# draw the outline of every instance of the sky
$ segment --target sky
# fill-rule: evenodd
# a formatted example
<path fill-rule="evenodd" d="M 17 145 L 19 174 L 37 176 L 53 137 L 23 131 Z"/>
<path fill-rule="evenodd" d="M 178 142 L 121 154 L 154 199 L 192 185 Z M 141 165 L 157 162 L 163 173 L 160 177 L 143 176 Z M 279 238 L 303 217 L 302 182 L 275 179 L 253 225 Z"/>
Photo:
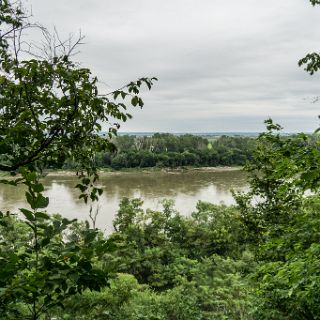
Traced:
<path fill-rule="evenodd" d="M 31 8 L 34 19 L 51 29 L 55 26 L 62 38 L 80 30 L 86 36 L 75 59 L 91 69 L 101 82 L 101 91 L 106 93 L 140 77 L 155 77 L 159 79 L 150 92 L 143 91 L 142 96 L 146 106 L 142 109 L 131 109 L 133 119 L 121 125 L 121 131 L 199 132 L 228 131 L 262 131 L 264 127 L 263 121 L 270 117 L 282 125 L 287 132 L 314 131 L 319 125 L 319 103 L 313 101 L 320 93 L 320 73 L 311 76 L 296 64 L 308 52 L 320 51 L 320 6 L 312 7 L 308 0 L 270 0 L 266 1 L 248 0 L 170 0 L 165 1 L 145 0 L 24 0 L 26 8 Z"/>

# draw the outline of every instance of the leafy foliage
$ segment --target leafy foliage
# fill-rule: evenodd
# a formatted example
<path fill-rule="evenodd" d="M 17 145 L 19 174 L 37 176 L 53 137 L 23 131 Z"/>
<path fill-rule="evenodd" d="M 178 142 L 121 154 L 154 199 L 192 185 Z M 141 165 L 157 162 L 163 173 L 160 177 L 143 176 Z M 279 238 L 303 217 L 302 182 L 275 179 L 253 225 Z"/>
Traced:
<path fill-rule="evenodd" d="M 259 266 L 254 274 L 258 286 L 257 293 L 260 301 L 257 313 L 259 319 L 319 319 L 319 313 L 319 251 L 319 174 L 318 166 L 320 153 L 319 138 L 300 134 L 295 137 L 282 139 L 277 131 L 281 128 L 268 119 L 267 124 L 268 131 L 260 136 L 254 161 L 246 167 L 252 173 L 250 182 L 251 190 L 249 194 L 237 196 L 246 233 L 247 241 L 252 243 L 251 247 L 255 252 L 256 258 L 259 262 Z"/>
<path fill-rule="evenodd" d="M 310 0 L 311 4 L 314 6 L 318 4 L 320 4 L 320 1 L 318 0 Z"/>
<path fill-rule="evenodd" d="M 58 45 L 52 53 L 48 54 L 46 46 L 43 50 L 46 55 L 42 57 L 32 52 L 32 48 L 21 58 L 23 31 L 31 25 L 23 13 L 20 4 L 8 1 L 2 1 L 0 48 L 2 54 L 0 80 L 0 170 L 13 172 L 18 171 L 21 166 L 33 170 L 37 170 L 50 166 L 61 166 L 67 158 L 71 158 L 79 165 L 78 169 L 93 178 L 93 182 L 97 179 L 94 156 L 97 152 L 113 151 L 115 147 L 109 139 L 116 134 L 119 127 L 119 121 L 125 121 L 132 116 L 126 111 L 128 105 L 143 107 L 143 101 L 139 95 L 141 86 L 145 84 L 150 90 L 155 78 L 142 78 L 125 86 L 118 90 L 108 93 L 99 92 L 98 79 L 92 75 L 89 69 L 81 67 L 71 60 L 72 52 L 78 42 L 72 45 L 67 51 L 63 42 Z M 107 137 L 102 137 L 98 134 L 102 128 L 102 124 L 109 126 Z M 89 189 L 91 180 L 84 180 L 82 184 L 84 191 Z M 92 196 L 95 200 L 97 191 L 93 189 Z M 45 34 L 50 38 L 48 31 L 44 30 Z M 56 48 L 63 48 L 60 53 Z M 119 103 L 115 101 L 121 99 Z"/>
<path fill-rule="evenodd" d="M 81 68 L 64 56 L 50 61 L 29 60 L 20 62 L 12 67 L 8 76 L 2 78 L 0 86 L 1 94 L 0 103 L 3 115 L 0 120 L 1 134 L 0 146 L 2 162 L 6 164 L 1 166 L 2 170 L 12 171 L 16 170 L 21 166 L 28 166 L 33 169 L 37 166 L 61 165 L 66 157 L 73 157 L 84 166 L 91 167 L 94 151 L 105 151 L 113 148 L 110 140 L 98 135 L 101 130 L 101 122 L 108 122 L 110 118 L 126 121 L 128 114 L 122 111 L 126 109 L 126 105 L 113 103 L 107 96 L 99 96 L 96 78 L 91 78 L 90 70 Z M 114 134 L 120 125 L 116 124 L 110 127 L 110 136 Z M 137 92 L 142 80 L 129 85 Z"/>
<path fill-rule="evenodd" d="M 27 186 L 26 197 L 31 209 L 20 209 L 25 218 L 23 221 L 9 215 L 2 217 L 0 273 L 1 277 L 0 302 L 0 313 L 7 318 L 38 319 L 51 308 L 58 305 L 63 307 L 63 301 L 68 297 L 87 289 L 94 290 L 99 290 L 107 284 L 108 274 L 93 264 L 108 246 L 105 240 L 97 241 L 98 232 L 87 227 L 83 231 L 82 237 L 76 241 L 67 239 L 67 235 L 71 232 L 70 227 L 74 222 L 61 217 L 50 217 L 43 209 L 48 205 L 49 199 L 43 196 L 43 186 L 38 180 L 36 172 L 22 171 L 23 177 Z M 13 240 L 11 232 L 15 232 L 14 236 L 18 238 Z M 21 305 L 26 306 L 21 309 Z"/>
<path fill-rule="evenodd" d="M 320 157 L 319 136 L 301 134 L 291 137 L 282 137 L 279 132 L 281 128 L 270 120 L 266 121 L 267 131 L 259 136 L 256 150 L 246 168 L 250 175 L 250 192 L 246 194 L 235 194 L 239 206 L 226 207 L 199 202 L 196 211 L 189 217 L 183 217 L 175 210 L 171 201 L 164 201 L 162 211 L 143 210 L 141 199 L 123 199 L 114 223 L 114 232 L 108 236 L 89 226 L 57 216 L 49 216 L 45 210 L 50 200 L 45 196 L 38 171 L 47 166 L 61 166 L 67 158 L 77 164 L 82 171 L 78 186 L 85 201 L 95 201 L 101 192 L 93 184 L 97 179 L 95 155 L 104 155 L 114 147 L 111 139 L 116 133 L 119 124 L 110 121 L 126 121 L 127 117 L 125 99 L 133 106 L 144 106 L 139 96 L 141 85 L 145 84 L 150 90 L 153 79 L 143 78 L 107 95 L 98 93 L 97 79 L 70 59 L 70 51 L 44 58 L 21 60 L 19 54 L 21 49 L 19 41 L 22 31 L 30 25 L 19 3 L 0 1 L 0 53 L 1 62 L 0 87 L 0 169 L 8 171 L 19 171 L 21 177 L 0 181 L 12 185 L 25 184 L 28 207 L 19 209 L 23 219 L 9 212 L 0 212 L 0 319 L 7 319 L 232 319 L 314 320 L 320 318 L 320 215 L 320 176 L 319 163 Z M 182 137 L 180 147 L 175 136 L 158 134 L 151 139 L 118 139 L 120 150 L 133 144 L 137 150 L 145 152 L 140 162 L 135 158 L 136 154 L 128 152 L 119 153 L 119 163 L 129 157 L 136 166 L 143 166 L 155 161 L 155 152 L 164 153 L 161 160 L 173 166 L 182 161 L 207 161 L 210 154 L 225 152 L 226 158 L 235 162 L 238 145 L 244 142 L 223 137 L 217 144 L 189 136 Z M 319 54 L 310 54 L 300 61 L 311 75 L 319 69 Z M 109 123 L 108 137 L 100 137 L 101 122 Z M 313 5 L 320 4 L 317 0 L 309 0 Z"/>
<path fill-rule="evenodd" d="M 222 136 L 209 142 L 206 138 L 189 134 L 178 136 L 171 134 L 161 134 L 157 133 L 150 137 L 139 137 L 126 135 L 117 137 L 112 140 L 117 148 L 117 153 L 114 154 L 101 152 L 96 155 L 95 159 L 97 167 L 110 167 L 114 169 L 130 168 L 161 167 L 169 167 L 174 168 L 184 166 L 221 166 L 244 165 L 246 161 L 250 160 L 255 146 L 255 138 L 233 137 Z M 66 161 L 65 168 L 71 168 L 76 165 L 70 161 Z"/>
<path fill-rule="evenodd" d="M 236 255 L 240 249 L 235 247 L 241 237 L 241 222 L 236 209 L 231 207 L 218 206 L 200 201 L 197 206 L 197 210 L 190 218 L 182 216 L 172 208 L 172 202 L 164 202 L 163 212 L 147 210 L 146 212 L 141 209 L 142 202 L 138 199 L 131 200 L 123 199 L 117 216 L 114 222 L 116 232 L 111 237 L 116 237 L 119 248 L 114 254 L 113 260 L 115 264 L 114 269 L 135 275 L 140 283 L 146 283 L 159 291 L 174 286 L 178 274 L 192 280 L 194 275 L 193 270 L 194 264 L 207 257 L 217 254 L 224 256 Z"/>
<path fill-rule="evenodd" d="M 0 2 L 0 149 L 0 170 L 10 172 L 14 175 L 19 172 L 20 177 L 14 180 L 1 180 L 1 182 L 15 185 L 22 183 L 27 186 L 26 199 L 30 208 L 20 208 L 23 220 L 13 217 L 11 213 L 0 213 L 0 225 L 3 230 L 0 237 L 0 313 L 3 318 L 42 319 L 53 307 L 62 306 L 66 298 L 73 295 L 82 293 L 85 289 L 98 290 L 107 285 L 109 270 L 102 269 L 96 262 L 104 253 L 111 250 L 107 240 L 98 239 L 99 232 L 87 225 L 77 237 L 71 237 L 75 222 L 59 217 L 53 217 L 44 212 L 50 200 L 43 195 L 44 187 L 39 181 L 40 177 L 38 173 L 48 166 L 61 166 L 67 158 L 73 158 L 79 166 L 81 180 L 77 187 L 83 192 L 80 196 L 85 202 L 97 200 L 102 191 L 93 185 L 98 177 L 93 159 L 96 152 L 115 150 L 110 138 L 116 134 L 119 127 L 119 121 L 125 121 L 132 116 L 126 111 L 128 105 L 143 107 L 143 101 L 139 96 L 141 85 L 146 85 L 150 90 L 155 78 L 142 78 L 108 94 L 99 92 L 97 78 L 91 75 L 90 69 L 83 68 L 71 60 L 73 49 L 80 43 L 80 39 L 66 48 L 65 42 L 61 42 L 50 52 L 44 47 L 42 56 L 32 50 L 32 43 L 29 43 L 29 50 L 23 50 L 23 32 L 31 26 L 40 29 L 49 42 L 51 36 L 45 28 L 30 23 L 20 2 L 4 0 Z M 108 135 L 104 138 L 98 134 L 103 123 L 108 126 Z M 23 231 L 12 240 L 9 231 Z"/>

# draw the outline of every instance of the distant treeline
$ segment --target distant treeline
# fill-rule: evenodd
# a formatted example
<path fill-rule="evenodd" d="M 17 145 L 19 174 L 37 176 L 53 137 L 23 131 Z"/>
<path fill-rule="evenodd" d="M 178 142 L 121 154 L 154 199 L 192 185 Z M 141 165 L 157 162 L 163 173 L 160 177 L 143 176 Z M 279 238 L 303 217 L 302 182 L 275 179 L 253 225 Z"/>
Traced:
<path fill-rule="evenodd" d="M 188 134 L 178 136 L 166 133 L 157 133 L 150 137 L 139 137 L 130 135 L 118 136 L 113 141 L 117 148 L 117 153 L 103 153 L 97 154 L 95 159 L 97 167 L 107 167 L 115 169 L 132 168 L 161 167 L 167 167 L 174 168 L 184 166 L 232 166 L 243 165 L 246 161 L 251 159 L 256 142 L 255 138 L 243 137 L 234 137 L 222 136 L 218 138 L 209 139 L 199 136 Z M 72 162 L 66 162 L 65 167 L 69 168 L 73 166 Z"/>

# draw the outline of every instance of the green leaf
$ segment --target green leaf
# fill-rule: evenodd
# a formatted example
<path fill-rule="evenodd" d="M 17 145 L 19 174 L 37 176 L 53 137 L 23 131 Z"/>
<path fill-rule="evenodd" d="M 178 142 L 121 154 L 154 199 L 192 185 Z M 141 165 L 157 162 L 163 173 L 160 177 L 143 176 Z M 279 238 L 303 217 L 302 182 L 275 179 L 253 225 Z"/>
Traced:
<path fill-rule="evenodd" d="M 33 209 L 37 208 L 35 206 L 35 200 L 33 196 L 32 197 L 31 193 L 27 192 L 24 194 L 26 194 L 26 198 L 28 203 L 31 207 Z"/>
<path fill-rule="evenodd" d="M 36 212 L 35 215 L 36 218 L 40 218 L 45 220 L 49 220 L 50 218 L 50 217 L 47 213 L 43 212 Z"/>
<path fill-rule="evenodd" d="M 46 208 L 48 206 L 49 202 L 49 198 L 47 197 L 45 197 L 40 194 L 40 195 L 37 196 L 34 203 L 35 208 Z"/>
<path fill-rule="evenodd" d="M 34 185 L 33 188 L 34 192 L 35 192 L 39 193 L 44 191 L 44 187 L 43 184 L 39 183 L 38 183 Z"/>
<path fill-rule="evenodd" d="M 131 103 L 134 107 L 138 105 L 139 101 L 139 97 L 138 96 L 134 96 L 131 100 Z"/>
<path fill-rule="evenodd" d="M 41 242 L 41 247 L 43 247 L 47 246 L 50 242 L 50 238 L 44 238 Z"/>
<path fill-rule="evenodd" d="M 88 230 L 88 231 L 85 236 L 85 240 L 84 238 L 86 244 L 88 244 L 92 242 L 96 237 L 97 234 L 96 231 L 94 231 Z"/>
<path fill-rule="evenodd" d="M 33 222 L 35 219 L 35 217 L 32 211 L 28 210 L 24 208 L 19 208 L 19 209 L 23 214 L 26 218 L 27 220 Z"/>

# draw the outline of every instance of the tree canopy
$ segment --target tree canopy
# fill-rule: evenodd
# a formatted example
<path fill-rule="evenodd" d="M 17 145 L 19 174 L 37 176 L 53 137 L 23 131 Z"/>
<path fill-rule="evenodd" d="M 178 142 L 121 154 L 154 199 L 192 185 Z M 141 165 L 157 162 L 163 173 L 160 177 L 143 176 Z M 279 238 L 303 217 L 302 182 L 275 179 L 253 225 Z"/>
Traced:
<path fill-rule="evenodd" d="M 45 40 L 50 41 L 51 36 L 46 29 L 40 26 L 32 25 L 22 9 L 21 4 L 5 0 L 1 2 L 0 25 L 1 23 L 0 40 L 1 68 L 0 79 L 0 169 L 4 171 L 16 171 L 19 167 L 26 166 L 31 169 L 40 168 L 50 164 L 60 165 L 67 158 L 73 157 L 83 168 L 92 169 L 92 159 L 95 152 L 111 150 L 115 147 L 110 141 L 111 137 L 116 134 L 121 122 L 131 117 L 127 110 L 128 105 L 143 107 L 143 101 L 139 96 L 140 88 L 144 84 L 150 89 L 155 78 L 144 78 L 129 83 L 122 88 L 109 93 L 101 92 L 97 77 L 93 76 L 88 68 L 81 67 L 78 63 L 72 61 L 72 54 L 75 48 L 79 43 L 81 38 L 70 44 L 56 36 L 57 43 L 53 48 L 43 47 L 43 56 L 34 53 L 31 43 L 26 51 L 23 46 L 23 40 L 24 30 L 32 27 L 40 29 L 46 36 Z M 102 137 L 98 134 L 103 126 L 108 126 L 108 133 L 106 137 Z"/>
<path fill-rule="evenodd" d="M 82 173 L 80 183 L 76 186 L 83 192 L 80 196 L 85 202 L 97 200 L 102 191 L 92 185 L 98 177 L 93 159 L 96 152 L 113 150 L 114 146 L 110 138 L 116 134 L 121 122 L 131 117 L 127 110 L 128 105 L 143 107 L 143 101 L 139 95 L 141 86 L 146 85 L 150 90 L 155 78 L 143 78 L 129 83 L 118 90 L 108 93 L 100 92 L 98 79 L 87 69 L 72 60 L 74 50 L 80 43 L 81 39 L 61 41 L 58 34 L 52 35 L 43 27 L 30 22 L 30 18 L 19 2 L 2 0 L 0 6 L 0 170 L 21 174 L 16 180 L 4 179 L 0 182 L 15 185 L 23 183 L 27 189 L 25 194 L 29 208 L 20 208 L 20 212 L 24 217 L 23 221 L 16 218 L 16 213 L 0 211 L 0 225 L 4 228 L 0 235 L 0 318 L 39 319 L 56 305 L 62 307 L 65 298 L 82 292 L 86 289 L 98 290 L 107 285 L 109 271 L 93 264 L 97 258 L 109 250 L 108 242 L 102 238 L 99 246 L 91 244 L 98 239 L 98 231 L 87 224 L 77 239 L 69 238 L 74 222 L 64 218 L 51 216 L 44 212 L 50 200 L 43 195 L 44 188 L 39 179 L 39 173 L 49 165 L 59 166 L 67 158 L 72 158 L 77 162 Z M 45 46 L 37 53 L 31 42 L 24 43 L 24 31 L 34 27 L 44 34 Z M 6 235 L 9 230 L 13 231 L 17 225 L 25 237 L 17 238 L 11 247 L 7 241 Z M 99 136 L 102 126 L 107 126 L 108 132 L 106 136 Z"/>

